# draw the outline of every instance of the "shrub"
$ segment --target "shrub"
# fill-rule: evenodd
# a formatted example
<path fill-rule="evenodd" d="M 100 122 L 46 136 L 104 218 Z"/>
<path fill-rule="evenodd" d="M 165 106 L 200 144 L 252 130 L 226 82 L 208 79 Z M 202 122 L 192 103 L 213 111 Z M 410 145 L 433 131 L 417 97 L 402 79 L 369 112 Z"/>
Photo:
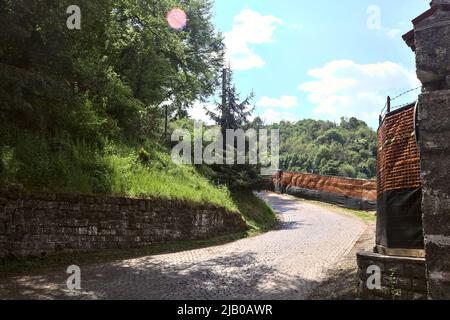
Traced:
<path fill-rule="evenodd" d="M 138 153 L 139 155 L 139 159 L 142 164 L 146 165 L 150 164 L 151 157 L 150 153 L 145 150 L 144 148 L 140 148 Z"/>

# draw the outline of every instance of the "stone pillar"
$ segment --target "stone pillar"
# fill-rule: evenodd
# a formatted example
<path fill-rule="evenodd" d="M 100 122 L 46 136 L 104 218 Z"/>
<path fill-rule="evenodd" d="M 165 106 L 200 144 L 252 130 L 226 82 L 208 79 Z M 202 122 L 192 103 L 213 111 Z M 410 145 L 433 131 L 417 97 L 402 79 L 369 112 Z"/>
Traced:
<path fill-rule="evenodd" d="M 405 35 L 404 39 L 416 53 L 417 75 L 423 84 L 423 91 L 419 98 L 419 104 L 417 124 L 418 128 L 419 146 L 421 157 L 421 176 L 423 187 L 423 198 L 422 205 L 425 242 L 428 294 L 431 299 L 450 299 L 450 0 L 434 0 L 431 4 L 431 9 L 414 20 L 414 30 Z"/>
<path fill-rule="evenodd" d="M 423 184 L 423 197 L 422 208 L 425 239 L 426 260 L 429 294 L 432 299 L 450 299 L 450 176 L 450 90 L 441 90 L 422 94 L 419 99 L 420 104 L 418 117 L 419 129 L 419 145 L 421 153 L 421 168 Z"/>

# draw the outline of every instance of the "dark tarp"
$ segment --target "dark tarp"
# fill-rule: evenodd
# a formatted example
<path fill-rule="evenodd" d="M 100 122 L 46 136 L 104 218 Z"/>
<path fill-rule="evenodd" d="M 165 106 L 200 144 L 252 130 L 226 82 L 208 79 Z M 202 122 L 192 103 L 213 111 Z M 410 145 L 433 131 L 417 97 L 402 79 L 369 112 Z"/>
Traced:
<path fill-rule="evenodd" d="M 407 190 L 397 190 L 385 192 L 378 197 L 377 222 L 377 245 L 394 249 L 398 248 L 405 249 L 424 249 L 424 239 L 422 225 L 421 203 L 422 197 L 422 189 L 409 189 Z"/>
<path fill-rule="evenodd" d="M 358 210 L 368 210 L 375 211 L 376 207 L 376 202 L 347 196 L 343 195 L 321 191 L 302 188 L 290 186 L 286 188 L 285 193 L 298 197 L 310 200 L 314 200 L 329 203 L 338 205 L 347 208 Z"/>
<path fill-rule="evenodd" d="M 285 191 L 285 189 L 281 183 L 278 183 L 274 184 L 274 190 L 275 192 L 284 193 Z"/>

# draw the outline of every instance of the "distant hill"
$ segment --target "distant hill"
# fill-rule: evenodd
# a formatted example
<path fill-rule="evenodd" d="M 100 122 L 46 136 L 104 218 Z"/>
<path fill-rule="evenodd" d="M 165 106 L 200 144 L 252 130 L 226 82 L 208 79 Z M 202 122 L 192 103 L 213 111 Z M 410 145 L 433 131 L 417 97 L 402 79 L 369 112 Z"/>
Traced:
<path fill-rule="evenodd" d="M 346 119 L 342 118 L 339 125 L 329 121 L 305 120 L 294 122 L 282 122 L 268 127 L 280 129 L 281 144 L 280 149 L 280 165 L 283 170 L 356 178 L 366 178 L 370 179 L 376 177 L 376 167 L 377 133 L 365 123 L 355 118 Z"/>

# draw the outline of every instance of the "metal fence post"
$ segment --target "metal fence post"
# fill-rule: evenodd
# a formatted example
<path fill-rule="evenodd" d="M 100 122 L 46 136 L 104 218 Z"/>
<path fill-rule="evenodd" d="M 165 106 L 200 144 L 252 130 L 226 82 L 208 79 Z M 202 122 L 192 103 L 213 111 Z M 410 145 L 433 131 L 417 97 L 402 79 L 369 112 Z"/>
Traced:
<path fill-rule="evenodd" d="M 389 95 L 387 98 L 387 113 L 390 113 L 391 111 L 391 98 Z"/>

